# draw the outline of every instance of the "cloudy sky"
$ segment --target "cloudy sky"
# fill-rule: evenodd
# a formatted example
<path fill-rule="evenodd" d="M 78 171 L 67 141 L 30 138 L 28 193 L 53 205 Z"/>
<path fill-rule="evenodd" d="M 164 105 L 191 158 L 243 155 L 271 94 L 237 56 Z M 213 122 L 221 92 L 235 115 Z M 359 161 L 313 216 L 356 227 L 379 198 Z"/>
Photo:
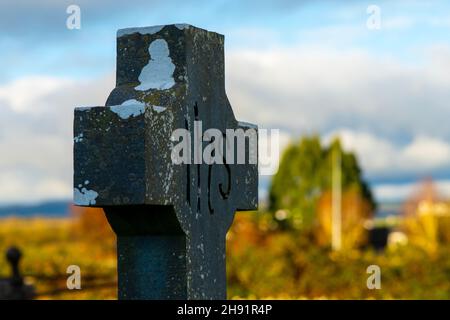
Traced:
<path fill-rule="evenodd" d="M 120 28 L 175 23 L 187 23 L 224 34 L 226 38 L 226 72 L 227 92 L 238 119 L 256 123 L 263 128 L 280 128 L 283 142 L 308 133 L 320 133 L 326 141 L 339 134 L 346 148 L 357 153 L 365 174 L 379 200 L 401 199 L 407 196 L 416 181 L 424 177 L 434 177 L 443 192 L 450 194 L 450 126 L 446 122 L 450 117 L 450 4 L 445 1 L 295 1 L 291 0 L 209 1 L 128 1 L 0 0 L 0 11 L 0 204 L 35 202 L 53 199 L 70 199 L 72 192 L 72 111 L 75 106 L 103 105 L 107 96 L 114 86 L 116 30 Z M 67 6 L 75 4 L 81 8 L 81 30 L 66 29 Z M 367 28 L 368 6 L 374 4 L 381 9 L 380 30 Z"/>

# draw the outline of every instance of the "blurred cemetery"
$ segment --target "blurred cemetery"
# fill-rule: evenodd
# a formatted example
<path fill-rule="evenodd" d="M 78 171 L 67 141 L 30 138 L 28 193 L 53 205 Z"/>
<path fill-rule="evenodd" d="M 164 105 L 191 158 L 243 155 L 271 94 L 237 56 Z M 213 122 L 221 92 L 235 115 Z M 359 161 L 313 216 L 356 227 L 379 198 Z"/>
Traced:
<path fill-rule="evenodd" d="M 117 299 L 117 271 L 116 238 L 101 209 L 72 206 L 73 182 L 73 142 L 83 138 L 73 136 L 74 108 L 93 105 L 103 106 L 116 81 L 116 31 L 125 27 L 188 23 L 225 35 L 225 88 L 237 119 L 257 124 L 260 129 L 278 129 L 280 134 L 280 158 L 278 171 L 272 176 L 259 175 L 259 211 L 238 212 L 226 237 L 227 293 L 229 299 L 450 299 L 450 129 L 443 120 L 450 118 L 450 47 L 449 43 L 450 3 L 442 0 L 418 1 L 379 1 L 375 4 L 357 1 L 178 1 L 115 1 L 113 6 L 101 1 L 79 0 L 76 5 L 69 1 L 8 1 L 0 3 L 0 24 L 5 31 L 0 36 L 2 54 L 0 80 L 0 299 L 11 297 L 42 299 Z M 81 271 L 81 289 L 68 290 L 69 266 L 78 266 Z M 381 289 L 369 289 L 368 284 L 370 266 L 380 267 Z M 72 24 L 79 11 L 79 26 Z M 124 183 L 124 190 L 133 191 Z"/>
<path fill-rule="evenodd" d="M 318 136 L 306 136 L 289 145 L 283 153 L 278 173 L 272 177 L 268 199 L 261 201 L 259 211 L 237 213 L 233 226 L 227 235 L 227 270 L 229 298 L 332 299 L 397 299 L 450 299 L 450 201 L 442 197 L 430 179 L 424 179 L 406 201 L 400 205 L 375 203 L 370 189 L 365 181 L 356 156 L 342 149 L 338 139 L 325 146 Z M 116 299 L 116 256 L 115 239 L 101 209 L 70 207 L 71 216 L 67 218 L 2 218 L 0 224 L 0 252 L 5 252 L 13 245 L 24 251 L 20 268 L 24 283 L 35 286 L 38 299 Z M 340 233 L 339 244 L 334 243 L 333 228 L 333 204 L 337 200 L 333 184 L 333 171 L 340 169 Z M 66 267 L 73 264 L 80 266 L 82 273 L 82 290 L 68 290 L 66 286 L 67 276 Z M 381 269 L 381 290 L 369 290 L 366 284 L 368 276 L 366 270 L 369 265 L 378 265 Z M 10 267 L 6 259 L 0 259 L 0 276 L 6 279 L 10 274 Z M 340 159 L 338 168 L 336 159 Z"/>

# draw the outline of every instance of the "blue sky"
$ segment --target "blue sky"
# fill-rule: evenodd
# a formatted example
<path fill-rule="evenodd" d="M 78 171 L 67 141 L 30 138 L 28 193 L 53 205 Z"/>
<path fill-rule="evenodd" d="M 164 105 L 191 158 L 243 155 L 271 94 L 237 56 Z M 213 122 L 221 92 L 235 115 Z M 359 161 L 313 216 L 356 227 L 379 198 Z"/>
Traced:
<path fill-rule="evenodd" d="M 366 176 L 380 200 L 400 199 L 408 195 L 418 179 L 432 175 L 444 193 L 450 194 L 450 128 L 442 119 L 449 119 L 450 77 L 450 4 L 444 1 L 144 1 L 26 1 L 0 1 L 0 69 L 0 203 L 32 202 L 71 196 L 72 109 L 77 105 L 102 105 L 114 85 L 116 29 L 127 27 L 177 23 L 187 23 L 224 34 L 226 41 L 226 64 L 227 92 L 239 119 L 256 123 L 261 127 L 281 129 L 283 144 L 305 133 L 320 133 L 326 142 L 336 135 L 342 136 L 345 148 L 357 152 Z M 72 4 L 80 5 L 81 13 L 81 30 L 66 29 L 66 8 Z M 366 25 L 368 6 L 374 4 L 381 9 L 381 30 L 369 30 Z M 262 192 L 268 183 L 262 179 Z"/>

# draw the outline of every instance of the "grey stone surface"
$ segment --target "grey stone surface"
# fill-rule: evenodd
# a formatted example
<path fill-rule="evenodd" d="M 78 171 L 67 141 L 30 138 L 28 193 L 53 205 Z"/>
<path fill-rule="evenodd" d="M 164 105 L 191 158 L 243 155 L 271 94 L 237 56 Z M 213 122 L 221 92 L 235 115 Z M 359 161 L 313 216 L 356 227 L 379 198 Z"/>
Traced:
<path fill-rule="evenodd" d="M 258 175 L 257 164 L 174 164 L 171 159 L 172 148 L 179 142 L 170 139 L 174 129 L 185 128 L 193 133 L 194 121 L 202 121 L 203 131 L 214 127 L 225 133 L 227 129 L 256 127 L 236 120 L 225 92 L 224 79 L 224 36 L 188 25 L 169 25 L 162 26 L 118 30 L 117 43 L 117 73 L 116 86 L 108 98 L 105 107 L 76 108 L 74 122 L 74 201 L 77 205 L 103 207 L 118 239 L 119 297 L 125 299 L 215 299 L 226 298 L 225 259 L 225 235 L 231 224 L 236 210 L 253 210 L 257 208 Z"/>

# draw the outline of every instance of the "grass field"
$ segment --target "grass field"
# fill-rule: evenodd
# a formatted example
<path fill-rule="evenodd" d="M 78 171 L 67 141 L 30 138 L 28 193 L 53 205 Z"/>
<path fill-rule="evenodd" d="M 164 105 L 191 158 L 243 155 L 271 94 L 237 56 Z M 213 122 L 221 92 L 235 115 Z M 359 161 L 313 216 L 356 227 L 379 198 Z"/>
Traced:
<path fill-rule="evenodd" d="M 333 299 L 450 299 L 450 249 L 444 246 L 432 254 L 411 246 L 392 248 L 380 253 L 369 250 L 354 250 L 337 254 L 312 244 L 306 235 L 266 230 L 254 214 L 238 214 L 227 239 L 228 296 L 232 298 Z M 20 270 L 26 275 L 26 281 L 34 284 L 39 294 L 38 299 L 116 299 L 116 257 L 114 236 L 107 225 L 87 226 L 75 218 L 59 219 L 10 219 L 0 220 L 0 252 L 4 252 L 11 245 L 17 246 L 24 252 Z M 67 290 L 66 285 L 66 270 L 69 265 L 79 265 L 82 273 L 82 290 Z M 378 290 L 369 290 L 366 285 L 367 277 L 366 268 L 373 263 L 381 267 L 382 288 Z M 4 258 L 0 262 L 0 276 L 6 276 L 10 271 Z"/>
<path fill-rule="evenodd" d="M 27 276 L 26 281 L 36 285 L 40 299 L 113 299 L 117 297 L 115 286 L 116 282 L 116 257 L 114 241 L 109 238 L 99 241 L 81 236 L 76 221 L 72 219 L 45 219 L 41 218 L 25 219 L 18 219 L 10 218 L 1 220 L 0 225 L 0 252 L 4 252 L 9 246 L 14 245 L 19 247 L 23 253 L 21 264 L 21 270 Z M 69 265 L 79 265 L 82 272 L 82 290 L 68 290 L 66 286 L 67 275 L 66 270 Z M 3 257 L 0 261 L 0 273 L 3 277 L 9 273 L 9 268 Z M 102 284 L 110 284 L 105 289 Z M 89 286 L 99 286 L 90 290 Z"/>

